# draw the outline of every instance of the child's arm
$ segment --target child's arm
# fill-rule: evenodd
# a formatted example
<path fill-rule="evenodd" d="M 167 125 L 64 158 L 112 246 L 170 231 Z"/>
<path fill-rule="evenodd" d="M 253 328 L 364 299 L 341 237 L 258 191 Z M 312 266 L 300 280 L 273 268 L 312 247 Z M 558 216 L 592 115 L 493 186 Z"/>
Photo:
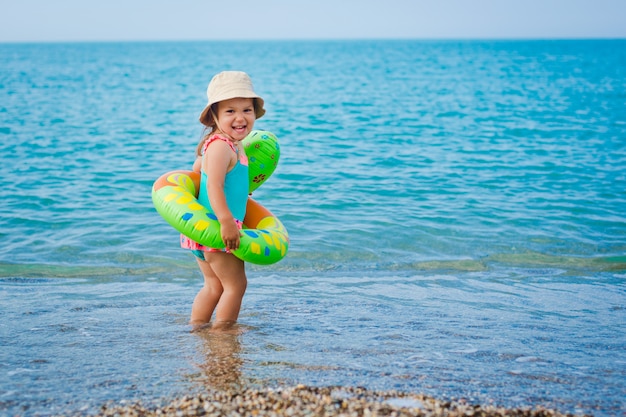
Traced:
<path fill-rule="evenodd" d="M 200 173 L 201 172 L 202 158 L 203 157 L 198 156 L 194 162 L 193 164 L 192 171 Z"/>
<path fill-rule="evenodd" d="M 225 177 L 227 172 L 236 162 L 236 156 L 228 144 L 220 140 L 211 143 L 207 149 L 203 158 L 203 165 L 208 177 L 208 193 L 212 208 L 220 223 L 221 229 L 221 236 L 226 247 L 231 250 L 238 249 L 240 242 L 240 232 L 233 215 L 228 207 L 224 191 Z"/>

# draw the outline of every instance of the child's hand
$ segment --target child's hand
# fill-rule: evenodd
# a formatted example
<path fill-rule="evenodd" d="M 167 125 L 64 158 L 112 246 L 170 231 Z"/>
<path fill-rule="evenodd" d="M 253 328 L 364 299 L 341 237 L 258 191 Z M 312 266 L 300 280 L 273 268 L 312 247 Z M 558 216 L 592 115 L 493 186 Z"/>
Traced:
<path fill-rule="evenodd" d="M 230 250 L 235 250 L 239 248 L 240 242 L 240 230 L 234 220 L 226 221 L 221 224 L 221 236 L 226 248 Z"/>

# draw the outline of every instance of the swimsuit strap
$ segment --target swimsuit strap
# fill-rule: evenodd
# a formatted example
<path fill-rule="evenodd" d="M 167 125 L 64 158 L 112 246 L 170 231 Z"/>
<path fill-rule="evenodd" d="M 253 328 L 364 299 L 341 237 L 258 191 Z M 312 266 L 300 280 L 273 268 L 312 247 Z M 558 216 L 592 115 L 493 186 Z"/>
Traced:
<path fill-rule="evenodd" d="M 232 141 L 225 137 L 218 134 L 214 134 L 207 139 L 203 145 L 202 150 L 202 154 L 204 154 L 209 145 L 216 140 L 221 140 L 227 143 L 237 156 L 237 160 L 247 166 L 248 164 L 248 160 L 247 156 L 244 151 L 241 155 L 239 152 L 239 148 Z"/>
<path fill-rule="evenodd" d="M 239 154 L 238 149 L 229 139 L 218 134 L 214 134 L 205 141 L 202 148 L 202 154 L 204 154 L 209 145 L 216 140 L 221 140 L 227 143 L 231 148 L 237 155 Z"/>

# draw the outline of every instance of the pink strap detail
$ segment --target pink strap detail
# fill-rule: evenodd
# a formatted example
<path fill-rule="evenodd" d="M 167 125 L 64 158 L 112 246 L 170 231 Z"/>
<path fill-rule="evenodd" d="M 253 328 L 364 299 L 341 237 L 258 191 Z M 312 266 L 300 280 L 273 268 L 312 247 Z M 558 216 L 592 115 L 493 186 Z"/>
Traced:
<path fill-rule="evenodd" d="M 216 140 L 221 140 L 227 143 L 233 151 L 238 157 L 239 162 L 248 167 L 248 160 L 247 155 L 243 152 L 239 153 L 237 147 L 227 138 L 218 134 L 214 134 L 205 141 L 202 148 L 202 154 L 204 154 L 209 145 Z"/>
<path fill-rule="evenodd" d="M 232 142 L 228 139 L 218 134 L 214 134 L 205 141 L 202 148 L 202 154 L 204 154 L 209 145 L 216 140 L 221 140 L 227 143 L 235 153 L 237 153 L 237 149 Z"/>

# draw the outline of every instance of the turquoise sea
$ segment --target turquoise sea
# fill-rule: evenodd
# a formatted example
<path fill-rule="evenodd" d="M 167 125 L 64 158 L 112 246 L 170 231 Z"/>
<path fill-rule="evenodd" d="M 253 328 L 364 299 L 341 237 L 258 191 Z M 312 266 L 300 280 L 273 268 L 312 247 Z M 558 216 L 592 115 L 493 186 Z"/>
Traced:
<path fill-rule="evenodd" d="M 564 40 L 558 41 L 370 41 L 0 44 L 0 350 L 0 415 L 49 415 L 71 412 L 94 412 L 107 402 L 154 401 L 208 389 L 251 386 L 336 385 L 419 392 L 435 396 L 510 407 L 551 406 L 563 412 L 618 416 L 626 411 L 626 40 Z M 266 102 L 267 115 L 254 126 L 278 135 L 283 153 L 275 173 L 254 195 L 280 218 L 290 232 L 291 244 L 287 257 L 275 266 L 248 266 L 249 285 L 242 311 L 238 335 L 193 335 L 187 325 L 191 302 L 203 282 L 192 255 L 178 247 L 178 234 L 153 210 L 151 183 L 166 171 L 190 168 L 202 130 L 197 118 L 206 101 L 205 89 L 213 74 L 229 68 L 248 71 Z"/>

